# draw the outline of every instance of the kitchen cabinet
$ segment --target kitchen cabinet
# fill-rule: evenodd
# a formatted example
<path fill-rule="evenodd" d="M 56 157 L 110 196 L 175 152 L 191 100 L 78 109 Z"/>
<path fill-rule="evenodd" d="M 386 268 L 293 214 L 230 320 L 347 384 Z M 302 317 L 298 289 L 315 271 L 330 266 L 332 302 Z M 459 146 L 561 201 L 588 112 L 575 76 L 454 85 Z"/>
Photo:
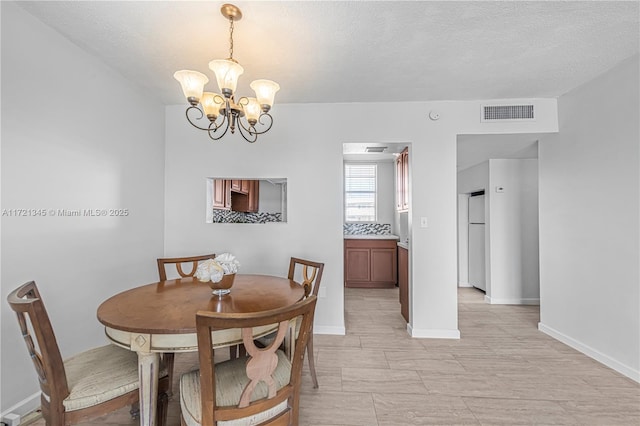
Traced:
<path fill-rule="evenodd" d="M 399 155 L 396 160 L 396 205 L 397 211 L 408 211 L 409 207 L 409 171 L 408 148 L 405 148 Z"/>
<path fill-rule="evenodd" d="M 213 209 L 231 210 L 231 200 L 230 181 L 222 179 L 214 179 L 213 192 Z"/>
<path fill-rule="evenodd" d="M 231 180 L 231 191 L 243 194 L 248 194 L 250 189 L 250 186 L 252 181 L 250 180 L 244 179 L 242 180 Z"/>
<path fill-rule="evenodd" d="M 409 322 L 409 315 L 408 284 L 409 278 L 408 255 L 408 251 L 405 247 L 398 246 L 398 276 L 399 298 L 401 309 L 401 313 L 406 322 Z"/>
<path fill-rule="evenodd" d="M 243 192 L 232 192 L 231 196 L 232 200 L 232 210 L 240 212 L 254 213 L 258 212 L 259 204 L 259 180 L 243 180 L 247 185 Z"/>
<path fill-rule="evenodd" d="M 395 286 L 397 282 L 397 241 L 386 239 L 344 239 L 345 270 L 344 277 L 346 287 L 390 288 Z"/>
<path fill-rule="evenodd" d="M 259 204 L 259 180 L 252 179 L 244 180 L 236 180 L 214 179 L 213 192 L 213 209 L 230 210 L 241 212 L 258 212 Z"/>

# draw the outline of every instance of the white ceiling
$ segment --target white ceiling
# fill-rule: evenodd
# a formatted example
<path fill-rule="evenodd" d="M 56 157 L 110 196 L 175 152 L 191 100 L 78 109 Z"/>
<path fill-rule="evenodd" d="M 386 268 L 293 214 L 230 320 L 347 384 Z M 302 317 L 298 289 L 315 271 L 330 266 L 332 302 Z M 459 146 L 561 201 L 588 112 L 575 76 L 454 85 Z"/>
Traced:
<path fill-rule="evenodd" d="M 606 71 L 639 51 L 639 1 L 467 1 L 237 1 L 244 15 L 234 28 L 234 57 L 246 68 L 238 87 L 240 95 L 250 95 L 249 82 L 260 77 L 278 81 L 282 88 L 276 97 L 275 113 L 278 103 L 374 102 L 557 97 Z M 165 104 L 185 104 L 179 85 L 172 77 L 178 69 L 197 69 L 210 77 L 209 90 L 216 91 L 214 74 L 207 68 L 210 60 L 228 57 L 228 23 L 218 12 L 223 1 L 31 1 L 19 2 L 22 7 L 82 48 L 100 59 Z"/>
<path fill-rule="evenodd" d="M 368 142 L 364 143 L 343 143 L 343 156 L 344 160 L 353 161 L 393 161 L 402 150 L 410 144 L 406 143 L 397 143 Z M 384 148 L 382 152 L 368 152 L 366 148 Z"/>
<path fill-rule="evenodd" d="M 500 135 L 459 135 L 457 139 L 457 170 L 460 171 L 480 163 L 489 159 L 515 159 L 538 158 L 538 142 L 539 134 L 502 134 Z"/>

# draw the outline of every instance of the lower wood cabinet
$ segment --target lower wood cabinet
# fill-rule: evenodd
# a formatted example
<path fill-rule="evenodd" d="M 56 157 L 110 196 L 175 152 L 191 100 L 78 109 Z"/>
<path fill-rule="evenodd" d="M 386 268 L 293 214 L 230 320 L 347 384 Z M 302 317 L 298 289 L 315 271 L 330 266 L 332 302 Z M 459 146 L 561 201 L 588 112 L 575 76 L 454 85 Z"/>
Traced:
<path fill-rule="evenodd" d="M 344 277 L 346 287 L 358 287 L 387 288 L 394 287 L 397 282 L 397 241 L 385 239 L 344 239 L 345 272 Z"/>
<path fill-rule="evenodd" d="M 398 247 L 398 278 L 399 296 L 399 300 L 401 307 L 401 313 L 407 323 L 409 321 L 409 311 L 408 288 L 409 275 L 408 260 L 408 250 L 402 247 Z"/>

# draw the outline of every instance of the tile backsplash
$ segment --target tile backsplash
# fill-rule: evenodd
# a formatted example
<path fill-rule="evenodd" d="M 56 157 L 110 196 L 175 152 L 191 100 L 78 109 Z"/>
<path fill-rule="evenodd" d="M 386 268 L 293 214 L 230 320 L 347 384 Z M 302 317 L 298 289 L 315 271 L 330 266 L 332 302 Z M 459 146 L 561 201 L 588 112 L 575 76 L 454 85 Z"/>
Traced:
<path fill-rule="evenodd" d="M 346 235 L 386 235 L 391 234 L 391 224 L 365 223 L 347 223 L 343 225 L 343 233 Z"/>
<path fill-rule="evenodd" d="M 217 209 L 213 209 L 213 223 L 260 223 L 283 222 L 282 217 L 282 213 L 268 213 L 264 212 L 252 213 L 248 213 Z"/>

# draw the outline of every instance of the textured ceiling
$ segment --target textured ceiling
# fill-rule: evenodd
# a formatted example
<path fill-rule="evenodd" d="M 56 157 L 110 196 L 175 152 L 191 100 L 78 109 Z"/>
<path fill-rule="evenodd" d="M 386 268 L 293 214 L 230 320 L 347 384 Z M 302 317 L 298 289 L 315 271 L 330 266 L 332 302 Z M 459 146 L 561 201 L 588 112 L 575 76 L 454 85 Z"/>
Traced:
<path fill-rule="evenodd" d="M 639 51 L 639 3 L 635 1 L 574 2 L 570 1 L 511 2 L 359 1 L 238 1 L 245 17 L 235 24 L 234 57 L 246 68 L 238 87 L 240 95 L 249 94 L 248 82 L 258 78 L 270 78 L 282 86 L 275 103 L 406 101 L 512 98 L 521 97 L 556 97 L 589 80 Z M 166 104 L 185 103 L 179 86 L 172 76 L 177 69 L 196 69 L 210 76 L 209 91 L 217 88 L 208 61 L 228 57 L 228 23 L 219 13 L 220 1 L 30 1 L 21 3 L 22 7 L 84 49 L 95 55 Z"/>
<path fill-rule="evenodd" d="M 276 97 L 276 112 L 278 103 L 375 102 L 557 97 L 601 74 L 639 51 L 639 1 L 470 1 L 237 1 L 244 15 L 236 24 L 234 36 L 234 57 L 246 68 L 238 86 L 239 95 L 252 95 L 248 85 L 253 79 L 266 78 L 277 81 L 282 88 Z M 228 23 L 219 13 L 223 1 L 20 1 L 23 8 L 116 70 L 165 104 L 184 104 L 185 100 L 173 74 L 178 69 L 195 69 L 211 77 L 207 90 L 218 91 L 213 74 L 207 67 L 210 60 L 228 57 Z M 460 137 L 458 144 L 458 170 L 491 158 L 513 158 L 537 156 L 536 135 Z M 364 158 L 393 157 L 389 154 L 365 154 Z M 358 158 L 353 146 L 345 158 Z"/>

